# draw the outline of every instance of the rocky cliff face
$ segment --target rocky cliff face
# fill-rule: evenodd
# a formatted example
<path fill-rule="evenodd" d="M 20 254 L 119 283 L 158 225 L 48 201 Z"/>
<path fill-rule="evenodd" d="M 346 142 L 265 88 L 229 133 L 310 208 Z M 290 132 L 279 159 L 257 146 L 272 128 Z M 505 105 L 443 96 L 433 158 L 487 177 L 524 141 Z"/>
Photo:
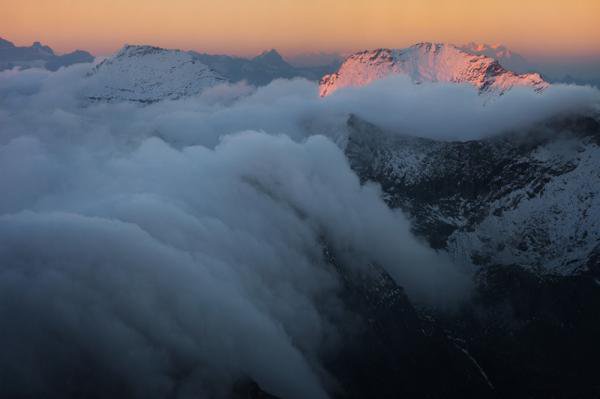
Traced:
<path fill-rule="evenodd" d="M 381 182 L 390 206 L 403 208 L 413 219 L 415 231 L 428 239 L 433 247 L 447 250 L 457 262 L 470 265 L 514 264 L 546 274 L 575 274 L 584 272 L 600 241 L 600 146 L 600 125 L 595 118 L 577 117 L 551 122 L 524 133 L 512 133 L 484 140 L 464 142 L 447 142 L 422 139 L 384 131 L 354 117 L 349 120 L 350 135 L 346 151 L 353 167 L 363 179 Z"/>
<path fill-rule="evenodd" d="M 432 43 L 421 43 L 405 49 L 382 49 L 358 52 L 347 58 L 336 73 L 324 76 L 320 83 L 320 96 L 327 96 L 343 87 L 362 86 L 391 75 L 407 75 L 414 83 L 431 82 L 441 82 L 464 83 L 470 84 L 476 87 L 480 93 L 488 93 L 501 94 L 516 86 L 530 87 L 538 92 L 549 86 L 537 73 L 517 74 L 503 68 L 497 60 L 486 56 L 468 53 L 453 45 Z"/>

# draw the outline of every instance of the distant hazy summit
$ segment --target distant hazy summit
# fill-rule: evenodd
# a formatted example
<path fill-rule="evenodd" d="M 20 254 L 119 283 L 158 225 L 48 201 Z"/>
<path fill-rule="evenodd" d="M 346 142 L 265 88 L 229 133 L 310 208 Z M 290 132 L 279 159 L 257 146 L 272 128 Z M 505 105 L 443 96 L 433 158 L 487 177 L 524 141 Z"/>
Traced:
<path fill-rule="evenodd" d="M 0 71 L 3 70 L 17 68 L 21 69 L 34 68 L 44 68 L 53 71 L 57 70 L 61 67 L 79 63 L 89 63 L 94 61 L 94 57 L 89 53 L 85 51 L 79 50 L 63 55 L 58 55 L 48 46 L 43 45 L 39 42 L 34 42 L 32 46 L 28 47 L 20 47 L 16 46 L 10 41 L 0 38 Z"/>
<path fill-rule="evenodd" d="M 517 74 L 503 67 L 497 59 L 485 55 L 469 52 L 452 44 L 428 43 L 420 43 L 404 49 L 380 49 L 357 52 L 346 59 L 337 72 L 323 77 L 320 82 L 320 96 L 326 96 L 343 87 L 362 86 L 391 75 L 408 75 L 414 83 L 431 82 L 441 82 L 464 83 L 472 84 L 482 93 L 502 94 L 513 87 L 518 86 L 527 86 L 539 92 L 549 86 L 538 73 Z"/>
<path fill-rule="evenodd" d="M 299 67 L 289 64 L 274 48 L 261 54 L 253 58 L 245 58 L 226 55 L 215 55 L 202 53 L 192 52 L 198 59 L 224 76 L 231 82 L 245 81 L 250 84 L 257 86 L 265 85 L 276 79 L 288 79 L 299 77 L 317 81 L 324 75 L 335 71 L 339 65 L 336 61 L 324 65 Z"/>

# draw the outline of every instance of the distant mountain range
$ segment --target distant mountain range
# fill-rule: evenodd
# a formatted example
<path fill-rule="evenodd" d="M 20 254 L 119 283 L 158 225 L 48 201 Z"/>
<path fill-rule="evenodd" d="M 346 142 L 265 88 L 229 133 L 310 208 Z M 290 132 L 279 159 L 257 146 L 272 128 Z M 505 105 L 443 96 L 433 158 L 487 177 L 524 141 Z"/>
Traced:
<path fill-rule="evenodd" d="M 195 95 L 221 82 L 234 82 L 244 81 L 255 86 L 267 85 L 275 79 L 289 79 L 299 77 L 320 81 L 320 95 L 328 95 L 342 87 L 363 85 L 392 74 L 406 74 L 416 82 L 442 82 L 469 83 L 477 87 L 481 93 L 501 94 L 515 86 L 528 86 L 539 92 L 549 85 L 538 74 L 532 73 L 519 75 L 504 68 L 495 60 L 487 56 L 470 54 L 452 45 L 422 43 L 402 50 L 383 49 L 356 53 L 347 58 L 335 73 L 327 74 L 334 71 L 335 65 L 301 68 L 292 66 L 275 50 L 267 51 L 251 59 L 222 55 L 214 55 L 166 49 L 150 46 L 127 45 L 114 55 L 105 59 L 88 74 L 90 85 L 89 98 L 94 100 L 117 101 L 131 101 L 143 103 L 150 103 L 166 99 L 175 99 Z"/>
<path fill-rule="evenodd" d="M 320 80 L 323 76 L 336 72 L 347 57 L 337 53 L 305 53 L 284 58 L 275 50 L 269 50 L 254 58 L 247 58 L 225 55 L 216 55 L 189 51 L 199 60 L 232 82 L 244 80 L 253 85 L 259 86 L 269 84 L 273 79 L 301 77 L 311 80 Z M 594 71 L 597 61 L 574 61 L 565 63 L 560 61 L 531 61 L 503 45 L 472 42 L 455 47 L 469 54 L 485 56 L 496 60 L 503 68 L 516 74 L 523 74 L 534 71 L 540 73 L 546 82 L 600 86 L 600 73 L 595 75 Z M 30 46 L 18 47 L 8 40 L 0 38 L 0 70 L 12 69 L 43 68 L 56 72 L 60 67 L 81 63 L 89 63 L 94 61 L 94 56 L 87 51 L 77 50 L 67 54 L 57 55 L 50 47 L 37 42 Z"/>
<path fill-rule="evenodd" d="M 414 82 L 446 82 L 469 83 L 477 87 L 481 93 L 502 93 L 514 86 L 529 86 L 539 91 L 544 89 L 550 83 L 561 83 L 600 86 L 600 78 L 581 77 L 575 72 L 560 76 L 556 69 L 549 69 L 552 73 L 548 76 L 530 72 L 534 70 L 546 71 L 542 65 L 538 66 L 502 45 L 491 45 L 472 42 L 464 45 L 456 46 L 448 44 L 422 43 L 403 49 L 383 49 L 363 51 L 351 55 L 345 59 L 334 53 L 299 54 L 286 60 L 274 49 L 251 58 L 163 49 L 151 46 L 125 46 L 128 55 L 125 63 L 122 50 L 110 57 L 91 73 L 102 88 L 96 85 L 90 94 L 91 98 L 101 99 L 153 102 L 165 98 L 171 99 L 196 94 L 206 87 L 207 80 L 193 81 L 198 76 L 197 72 L 179 70 L 174 76 L 168 73 L 179 66 L 182 57 L 191 57 L 197 69 L 210 70 L 215 81 L 244 82 L 256 86 L 264 86 L 276 79 L 289 79 L 299 77 L 320 82 L 321 95 L 328 95 L 342 87 L 363 85 L 391 74 L 407 74 Z M 95 58 L 88 52 L 80 50 L 58 56 L 50 47 L 37 42 L 29 46 L 16 46 L 10 41 L 0 38 L 0 70 L 12 69 L 43 68 L 54 72 L 62 67 L 80 63 L 91 63 Z M 158 85 L 166 91 L 143 89 L 145 80 L 149 86 L 157 76 L 161 77 Z M 145 72 L 124 74 L 122 68 L 133 70 L 143 64 Z M 150 47 L 161 51 L 161 58 L 154 57 L 144 50 Z M 173 91 L 166 90 L 167 82 L 171 82 Z M 151 68 L 146 64 L 146 60 L 152 64 Z M 128 61 L 135 63 L 126 67 Z M 142 51 L 132 51 L 137 47 Z M 175 75 L 179 82 L 175 85 Z M 178 84 L 181 90 L 174 89 Z"/>
<path fill-rule="evenodd" d="M 32 46 L 28 47 L 20 47 L 16 46 L 10 41 L 0 38 L 0 71 L 3 70 L 17 68 L 21 69 L 34 68 L 44 68 L 52 71 L 56 71 L 61 67 L 79 63 L 89 63 L 94 61 L 94 57 L 86 51 L 78 50 L 67 54 L 57 55 L 49 46 L 43 45 L 39 42 L 34 42 Z"/>

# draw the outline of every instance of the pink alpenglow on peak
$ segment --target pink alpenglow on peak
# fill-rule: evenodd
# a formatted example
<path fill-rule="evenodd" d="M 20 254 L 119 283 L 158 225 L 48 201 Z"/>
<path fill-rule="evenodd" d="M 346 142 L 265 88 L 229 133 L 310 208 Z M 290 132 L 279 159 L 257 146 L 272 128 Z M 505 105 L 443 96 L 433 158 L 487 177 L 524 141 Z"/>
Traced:
<path fill-rule="evenodd" d="M 488 93 L 500 95 L 516 86 L 530 87 L 539 93 L 550 85 L 537 73 L 517 74 L 506 69 L 496 60 L 487 56 L 468 53 L 453 45 L 432 43 L 420 43 L 404 49 L 381 49 L 364 51 L 353 54 L 347 58 L 336 73 L 324 76 L 320 82 L 320 95 L 324 97 L 342 88 L 362 86 L 391 75 L 399 74 L 408 75 L 414 83 L 430 82 L 448 82 L 473 84 L 481 93 Z"/>

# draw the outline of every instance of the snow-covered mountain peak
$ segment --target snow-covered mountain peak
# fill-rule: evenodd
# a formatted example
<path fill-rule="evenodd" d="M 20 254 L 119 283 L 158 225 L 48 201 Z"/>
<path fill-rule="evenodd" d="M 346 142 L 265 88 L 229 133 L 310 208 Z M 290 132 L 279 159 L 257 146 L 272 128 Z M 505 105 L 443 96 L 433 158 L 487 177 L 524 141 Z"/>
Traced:
<path fill-rule="evenodd" d="M 227 80 L 189 53 L 178 50 L 170 50 L 157 47 L 142 45 L 126 45 L 114 55 L 106 59 L 96 66 L 88 75 L 90 86 L 88 97 L 93 100 L 108 101 L 131 101 L 143 103 L 150 103 L 166 99 L 176 99 L 196 95 L 205 89 L 226 81 Z"/>
<path fill-rule="evenodd" d="M 539 92 L 549 86 L 538 73 L 517 74 L 502 67 L 498 61 L 490 57 L 469 53 L 454 45 L 439 43 L 419 43 L 404 49 L 382 49 L 362 51 L 349 56 L 336 73 L 324 76 L 320 83 L 320 96 L 326 96 L 343 87 L 366 85 L 376 80 L 395 74 L 401 74 L 408 75 L 415 83 L 428 82 L 441 82 L 468 83 L 474 85 L 482 93 L 490 93 L 501 94 L 515 86 L 528 86 Z"/>

